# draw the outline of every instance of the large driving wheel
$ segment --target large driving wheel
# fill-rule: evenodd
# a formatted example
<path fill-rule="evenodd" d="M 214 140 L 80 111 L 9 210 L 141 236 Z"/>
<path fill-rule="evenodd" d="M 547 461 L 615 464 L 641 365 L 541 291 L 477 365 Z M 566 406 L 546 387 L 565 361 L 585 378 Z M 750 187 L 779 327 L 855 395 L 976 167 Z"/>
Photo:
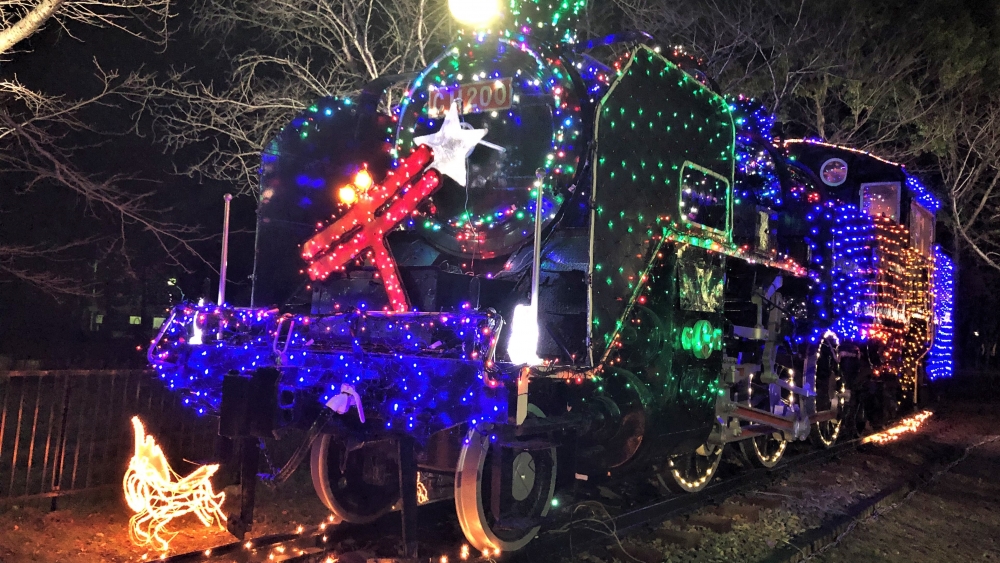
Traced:
<path fill-rule="evenodd" d="M 555 489 L 557 464 L 556 448 L 526 444 L 523 448 L 516 445 L 499 446 L 486 435 L 473 429 L 469 431 L 461 450 L 455 482 L 456 511 L 461 528 L 471 545 L 481 551 L 490 550 L 513 551 L 523 547 L 534 538 L 540 528 L 540 521 L 548 513 Z M 529 405 L 528 416 L 544 416 L 534 405 Z"/>
<path fill-rule="evenodd" d="M 684 493 L 698 492 L 705 488 L 711 481 L 720 463 L 724 449 L 722 445 L 704 444 L 692 452 L 671 457 L 668 461 L 667 471 L 670 478 L 665 480 L 667 487 L 675 492 Z"/>
<path fill-rule="evenodd" d="M 780 416 L 795 415 L 795 398 L 791 392 L 777 384 L 760 382 L 756 374 L 751 374 L 747 381 L 746 402 L 752 407 L 770 412 Z M 739 441 L 739 448 L 745 459 L 752 467 L 771 468 L 777 465 L 786 450 L 788 442 L 781 431 L 770 431 Z M 794 383 L 794 370 L 787 366 L 792 364 L 786 346 L 779 345 L 772 370 L 776 377 L 790 384 Z"/>
<path fill-rule="evenodd" d="M 821 413 L 831 410 L 837 411 L 835 418 L 828 420 L 814 423 L 811 428 L 810 439 L 814 444 L 823 447 L 832 447 L 839 436 L 843 419 L 842 407 L 839 403 L 839 397 L 844 385 L 840 370 L 837 338 L 832 332 L 828 332 L 823 338 L 818 347 L 809 349 L 805 362 L 805 370 L 815 370 L 815 413 Z"/>
<path fill-rule="evenodd" d="M 771 468 L 777 465 L 786 449 L 787 443 L 781 432 L 770 432 L 739 441 L 739 446 L 744 458 L 754 467 Z"/>
<path fill-rule="evenodd" d="M 400 498 L 398 474 L 398 455 L 396 444 L 390 441 L 369 442 L 350 450 L 329 435 L 322 435 L 314 442 L 311 452 L 311 471 L 314 488 L 320 499 L 335 516 L 347 522 L 362 524 L 372 522 L 390 510 Z"/>

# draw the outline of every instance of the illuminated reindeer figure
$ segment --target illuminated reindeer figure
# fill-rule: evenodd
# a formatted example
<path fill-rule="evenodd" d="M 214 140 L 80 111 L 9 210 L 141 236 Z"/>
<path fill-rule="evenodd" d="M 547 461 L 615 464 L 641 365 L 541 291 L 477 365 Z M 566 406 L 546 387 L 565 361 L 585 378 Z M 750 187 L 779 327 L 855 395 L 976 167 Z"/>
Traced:
<path fill-rule="evenodd" d="M 137 416 L 132 419 L 135 436 L 135 453 L 131 459 L 123 481 L 126 503 L 136 513 L 130 520 L 129 534 L 131 540 L 138 545 L 154 545 L 164 552 L 168 549 L 170 541 L 177 533 L 165 533 L 165 526 L 174 519 L 193 512 L 206 527 L 216 523 L 221 529 L 225 520 L 221 507 L 225 497 L 224 493 L 214 493 L 210 479 L 219 468 L 217 464 L 201 466 L 189 475 L 182 478 L 170 467 L 160 447 L 151 436 L 145 434 L 143 425 Z"/>

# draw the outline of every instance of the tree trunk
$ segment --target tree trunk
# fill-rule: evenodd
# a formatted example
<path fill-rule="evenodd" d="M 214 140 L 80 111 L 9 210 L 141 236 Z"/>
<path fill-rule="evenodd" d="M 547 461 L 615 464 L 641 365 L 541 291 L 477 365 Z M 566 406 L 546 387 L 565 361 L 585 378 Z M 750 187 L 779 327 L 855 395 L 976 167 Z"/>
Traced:
<path fill-rule="evenodd" d="M 13 25 L 6 29 L 0 31 L 0 54 L 6 53 L 18 43 L 33 34 L 58 10 L 65 0 L 42 0 L 39 4 Z"/>

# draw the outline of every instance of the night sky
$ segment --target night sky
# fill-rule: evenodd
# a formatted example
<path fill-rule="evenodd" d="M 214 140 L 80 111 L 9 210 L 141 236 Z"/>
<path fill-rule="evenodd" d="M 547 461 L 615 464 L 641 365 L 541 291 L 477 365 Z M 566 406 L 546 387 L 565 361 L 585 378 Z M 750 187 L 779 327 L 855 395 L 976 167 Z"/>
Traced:
<path fill-rule="evenodd" d="M 166 154 L 153 140 L 148 123 L 139 123 L 143 137 L 130 131 L 135 107 L 122 100 L 118 107 L 90 107 L 83 115 L 88 124 L 109 136 L 90 133 L 69 134 L 63 141 L 63 146 L 78 146 L 72 164 L 100 179 L 120 173 L 137 179 L 122 181 L 122 189 L 155 193 L 148 206 L 165 211 L 160 217 L 165 220 L 198 226 L 202 235 L 217 235 L 197 248 L 211 266 L 188 254 L 178 253 L 182 266 L 170 264 L 164 251 L 149 236 L 133 226 L 126 226 L 123 240 L 121 222 L 104 208 L 88 206 L 82 198 L 63 186 L 43 185 L 22 194 L 27 177 L 13 173 L 0 174 L 0 239 L 13 244 L 59 244 L 94 237 L 98 239 L 67 254 L 68 261 L 30 264 L 91 285 L 97 296 L 91 299 L 48 295 L 22 283 L 0 280 L 0 353 L 21 359 L 56 358 L 61 362 L 87 358 L 99 363 L 143 360 L 134 347 L 149 340 L 153 316 L 162 316 L 168 306 L 179 299 L 178 289 L 167 287 L 167 279 L 175 278 L 186 297 L 197 299 L 208 286 L 208 299 L 216 298 L 224 192 L 236 190 L 222 184 L 172 174 L 174 163 L 181 169 L 188 154 Z M 214 72 L 196 42 L 184 31 L 184 12 L 171 22 L 176 29 L 167 53 L 158 53 L 158 47 L 112 30 L 73 28 L 77 41 L 53 24 L 18 46 L 23 49 L 0 67 L 5 78 L 15 77 L 36 90 L 77 98 L 93 95 L 99 87 L 94 59 L 106 70 L 118 69 L 122 74 L 141 69 L 147 72 L 191 65 L 196 60 L 198 74 Z M 235 303 L 248 302 L 252 267 L 255 203 L 245 195 L 233 201 L 228 298 Z M 104 331 L 89 331 L 93 305 L 106 314 Z M 128 326 L 128 316 L 143 316 L 141 326 Z M 112 339 L 109 328 L 114 324 L 125 336 Z"/>

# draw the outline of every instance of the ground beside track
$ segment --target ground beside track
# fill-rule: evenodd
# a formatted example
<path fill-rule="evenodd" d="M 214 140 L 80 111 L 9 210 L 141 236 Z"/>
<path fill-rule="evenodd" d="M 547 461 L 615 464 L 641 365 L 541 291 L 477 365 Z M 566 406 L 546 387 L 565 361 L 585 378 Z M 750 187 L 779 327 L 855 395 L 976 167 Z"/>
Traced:
<path fill-rule="evenodd" d="M 819 553 L 812 561 L 826 563 L 881 561 L 895 563 L 934 563 L 950 561 L 1000 561 L 1000 481 L 997 477 L 1000 469 L 1000 442 L 992 442 L 977 448 L 966 458 L 932 484 L 919 490 L 894 508 L 862 522 L 825 552 Z"/>
<path fill-rule="evenodd" d="M 673 562 L 755 562 L 765 560 L 779 550 L 790 551 L 802 535 L 844 515 L 868 499 L 907 480 L 919 480 L 946 468 L 949 462 L 958 458 L 967 447 L 999 433 L 1000 377 L 986 386 L 962 384 L 949 398 L 935 406 L 937 412 L 919 433 L 882 446 L 867 445 L 826 464 L 812 466 L 756 493 L 733 496 L 718 506 L 704 508 L 688 515 L 642 529 L 621 539 L 608 534 L 601 542 L 567 554 L 563 561 L 642 563 Z M 947 561 L 1000 560 L 1000 440 L 972 450 L 967 459 L 944 473 L 932 484 L 920 489 L 894 510 L 856 528 L 836 545 L 811 561 L 839 562 L 889 561 L 903 563 L 935 563 Z"/>
<path fill-rule="evenodd" d="M 927 486 L 920 488 L 894 507 L 859 523 L 855 528 L 812 559 L 818 563 L 873 561 L 896 563 L 926 563 L 1000 560 L 1000 441 L 993 441 L 971 450 L 967 457 Z M 985 380 L 975 387 L 982 391 L 972 396 L 965 392 L 964 404 L 981 422 L 965 440 L 973 442 L 1000 434 L 1000 400 L 996 400 L 1000 386 L 1000 376 L 992 380 Z"/>
<path fill-rule="evenodd" d="M 152 560 L 160 556 L 159 552 L 136 547 L 129 540 L 127 530 L 131 513 L 125 502 L 120 488 L 116 488 L 100 498 L 66 498 L 60 501 L 63 508 L 54 512 L 48 510 L 49 501 L 0 505 L 0 563 L 52 563 L 81 562 L 122 563 L 140 560 L 143 555 Z M 293 531 L 299 525 L 309 526 L 319 524 L 329 513 L 313 492 L 307 467 L 302 467 L 278 494 L 262 486 L 258 487 L 257 520 L 250 537 Z M 169 527 L 179 533 L 171 542 L 170 554 L 198 551 L 236 541 L 227 531 L 202 526 L 194 516 L 186 516 Z M 226 512 L 238 509 L 238 487 L 227 488 Z M 184 475 L 191 467 L 179 462 L 174 466 Z"/>

